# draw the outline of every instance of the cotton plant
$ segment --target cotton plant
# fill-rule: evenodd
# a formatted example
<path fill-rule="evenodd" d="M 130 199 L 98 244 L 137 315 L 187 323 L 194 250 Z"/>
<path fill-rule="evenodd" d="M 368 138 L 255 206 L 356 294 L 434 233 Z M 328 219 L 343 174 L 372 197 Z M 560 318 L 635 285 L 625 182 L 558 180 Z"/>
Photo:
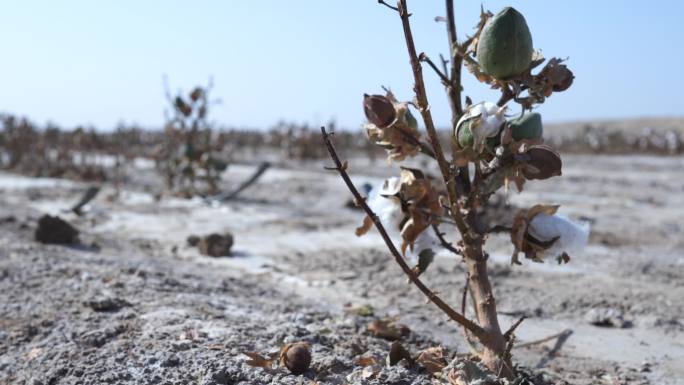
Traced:
<path fill-rule="evenodd" d="M 187 197 L 191 197 L 195 195 L 213 195 L 219 193 L 219 184 L 222 175 L 228 167 L 228 163 L 220 155 L 224 145 L 223 141 L 217 139 L 208 118 L 210 108 L 216 101 L 211 100 L 209 95 L 213 86 L 211 81 L 207 87 L 197 86 L 186 95 L 179 93 L 173 97 L 167 89 L 166 95 L 171 111 L 167 112 L 165 130 L 164 141 L 155 157 L 156 169 L 163 177 L 169 190 L 174 193 Z"/>
<path fill-rule="evenodd" d="M 557 213 L 558 205 L 540 204 L 524 209 L 510 208 L 512 222 L 502 227 L 483 221 L 493 195 L 500 190 L 511 195 L 513 187 L 521 192 L 528 180 L 546 180 L 561 176 L 562 160 L 557 151 L 544 142 L 541 105 L 555 94 L 567 90 L 573 83 L 574 75 L 560 58 L 545 59 L 534 49 L 531 32 L 523 15 L 509 6 L 495 14 L 481 10 L 474 34 L 462 40 L 457 38 L 453 0 L 445 0 L 446 16 L 437 19 L 445 23 L 448 37 L 449 59 L 437 65 L 424 53 L 418 53 L 414 43 L 406 0 L 399 0 L 395 7 L 381 0 L 380 3 L 399 15 L 413 74 L 413 98 L 403 101 L 387 89 L 382 93 L 363 95 L 363 108 L 367 121 L 364 127 L 370 141 L 386 149 L 388 162 L 396 164 L 415 157 L 430 157 L 440 169 L 437 178 L 420 169 L 401 167 L 400 174 L 373 188 L 367 197 L 362 196 L 347 174 L 348 164 L 339 159 L 330 134 L 322 127 L 323 138 L 337 171 L 366 215 L 355 234 L 362 236 L 374 227 L 380 234 L 393 258 L 410 280 L 429 300 L 460 326 L 479 361 L 496 376 L 510 380 L 517 376 L 511 355 L 516 329 L 523 319 L 514 323 L 504 332 L 501 327 L 487 267 L 488 259 L 484 244 L 496 226 L 509 232 L 513 250 L 511 264 L 520 265 L 520 255 L 538 263 L 550 258 L 565 264 L 587 244 L 588 227 L 574 222 Z M 463 306 L 459 312 L 443 300 L 422 280 L 438 249 L 445 249 L 460 256 L 466 267 L 466 287 L 472 301 L 474 320 L 468 317 Z M 428 101 L 423 74 L 424 67 L 435 72 L 444 86 L 451 109 L 449 157 L 445 154 L 445 144 L 440 141 Z M 478 81 L 500 93 L 498 100 L 473 102 L 462 94 L 462 68 L 467 69 Z M 443 378 L 453 379 L 464 378 L 458 368 L 444 366 Z M 419 128 L 417 116 L 422 120 L 423 129 Z"/>

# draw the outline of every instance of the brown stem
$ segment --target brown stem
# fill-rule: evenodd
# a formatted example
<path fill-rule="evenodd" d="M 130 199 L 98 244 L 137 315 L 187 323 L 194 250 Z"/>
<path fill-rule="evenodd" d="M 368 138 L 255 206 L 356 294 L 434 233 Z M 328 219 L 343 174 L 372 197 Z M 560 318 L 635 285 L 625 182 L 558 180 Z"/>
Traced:
<path fill-rule="evenodd" d="M 500 372 L 505 377 L 510 378 L 514 375 L 510 359 L 505 355 L 507 344 L 498 322 L 495 300 L 487 272 L 487 259 L 482 249 L 481 241 L 477 241 L 466 245 L 465 253 L 469 276 L 469 285 L 474 302 L 479 325 L 487 331 L 487 337 L 479 340 L 483 346 L 481 357 L 485 365 L 496 373 Z"/>
<path fill-rule="evenodd" d="M 466 272 L 466 277 L 464 285 L 462 294 L 461 309 L 461 314 L 466 314 L 466 309 L 469 284 L 469 273 Z M 463 332 L 466 342 L 467 342 L 472 353 L 479 356 L 480 354 L 477 349 L 477 344 L 473 341 L 471 336 L 467 330 L 463 327 Z"/>
<path fill-rule="evenodd" d="M 448 98 L 452 113 L 452 129 L 455 129 L 459 119 L 463 114 L 463 110 L 461 98 L 462 85 L 461 84 L 461 76 L 463 57 L 459 55 L 453 0 L 446 0 L 446 13 L 448 42 L 451 61 L 450 74 L 450 83 L 445 84 Z M 470 184 L 469 170 L 467 166 L 459 168 L 458 178 L 464 194 L 469 194 L 471 189 Z"/>
<path fill-rule="evenodd" d="M 334 169 L 338 172 L 359 205 L 373 221 L 374 224 L 397 263 L 415 286 L 417 286 L 425 296 L 453 320 L 467 329 L 480 339 L 485 338 L 484 330 L 479 326 L 452 308 L 447 304 L 434 292 L 426 286 L 407 264 L 387 233 L 384 227 L 377 216 L 368 205 L 355 186 L 346 171 L 346 164 L 343 165 L 338 156 L 328 133 L 326 132 L 325 127 L 321 127 L 324 142 L 329 153 L 335 165 Z"/>
<path fill-rule="evenodd" d="M 461 101 L 461 79 L 462 57 L 457 54 L 457 36 L 454 12 L 453 0 L 446 0 L 446 9 L 447 27 L 449 44 L 449 48 L 451 55 L 451 87 L 447 90 L 449 97 L 450 103 L 452 107 L 452 126 L 455 126 L 458 120 L 463 113 Z"/>
<path fill-rule="evenodd" d="M 409 19 L 410 14 L 407 9 L 406 0 L 398 0 L 398 7 L 410 60 L 415 82 L 414 89 L 416 96 L 416 103 L 425 124 L 429 142 L 432 147 L 447 189 L 449 200 L 451 214 L 464 240 L 467 240 L 471 238 L 467 225 L 461 213 L 457 193 L 456 182 L 449 163 L 445 158 L 433 120 L 429 106 L 422 73 L 422 68 L 417 53 L 411 30 Z"/>

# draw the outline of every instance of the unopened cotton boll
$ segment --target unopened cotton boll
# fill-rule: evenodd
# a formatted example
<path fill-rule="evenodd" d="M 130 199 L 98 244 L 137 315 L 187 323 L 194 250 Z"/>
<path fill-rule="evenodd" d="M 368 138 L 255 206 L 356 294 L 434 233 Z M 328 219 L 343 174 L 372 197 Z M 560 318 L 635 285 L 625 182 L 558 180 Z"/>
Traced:
<path fill-rule="evenodd" d="M 561 215 L 550 215 L 543 213 L 539 213 L 531 221 L 528 228 L 529 233 L 535 238 L 541 241 L 548 241 L 559 236 L 559 238 L 550 248 L 545 251 L 545 254 L 557 256 L 565 252 L 571 255 L 581 252 L 587 246 L 590 227 L 587 222 L 575 223 Z"/>

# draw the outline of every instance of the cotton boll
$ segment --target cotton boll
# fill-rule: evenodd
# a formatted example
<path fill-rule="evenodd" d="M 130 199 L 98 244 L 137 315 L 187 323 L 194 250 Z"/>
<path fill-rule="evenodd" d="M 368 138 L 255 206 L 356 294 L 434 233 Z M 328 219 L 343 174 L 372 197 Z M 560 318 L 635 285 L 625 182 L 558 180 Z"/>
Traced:
<path fill-rule="evenodd" d="M 379 218 L 383 225 L 393 238 L 395 234 L 399 236 L 399 227 L 402 217 L 401 208 L 399 199 L 393 196 L 386 196 L 393 193 L 389 190 L 399 182 L 399 178 L 393 177 L 378 186 L 373 186 L 368 195 L 368 205 L 371 209 Z"/>
<path fill-rule="evenodd" d="M 480 128 L 483 137 L 489 137 L 496 136 L 499 132 L 502 125 L 505 121 L 504 113 L 506 108 L 502 107 L 490 102 L 485 102 L 481 104 L 484 111 L 483 116 L 482 126 Z"/>
<path fill-rule="evenodd" d="M 429 228 L 419 235 L 414 244 L 413 250 L 407 249 L 406 256 L 410 263 L 414 265 L 418 263 L 418 257 L 420 253 L 424 250 L 428 249 L 432 249 L 434 253 L 438 252 L 441 246 L 438 240 L 434 234 L 431 228 Z"/>
<path fill-rule="evenodd" d="M 502 126 L 505 122 L 505 112 L 507 107 L 500 107 L 494 103 L 488 102 L 483 102 L 470 106 L 458 121 L 454 134 L 462 148 L 473 146 L 476 152 L 480 152 L 486 139 L 492 137 L 499 135 Z"/>
<path fill-rule="evenodd" d="M 392 177 L 382 184 L 373 186 L 369 193 L 367 202 L 372 211 L 376 214 L 385 228 L 388 234 L 397 247 L 403 242 L 400 233 L 400 225 L 404 215 L 401 210 L 401 206 L 398 198 L 391 196 L 394 192 L 394 188 L 399 181 L 398 177 Z M 407 259 L 412 263 L 417 263 L 419 253 L 426 249 L 433 249 L 436 253 L 440 244 L 430 228 L 421 233 L 414 243 L 413 251 L 407 247 L 406 254 Z"/>
<path fill-rule="evenodd" d="M 565 252 L 571 255 L 581 252 L 587 244 L 590 228 L 589 224 L 585 222 L 581 223 L 574 223 L 564 216 L 558 215 L 550 215 L 543 213 L 539 213 L 531 221 L 528 228 L 529 233 L 535 238 L 541 241 L 548 241 L 556 237 L 561 237 L 544 253 L 556 256 Z"/>

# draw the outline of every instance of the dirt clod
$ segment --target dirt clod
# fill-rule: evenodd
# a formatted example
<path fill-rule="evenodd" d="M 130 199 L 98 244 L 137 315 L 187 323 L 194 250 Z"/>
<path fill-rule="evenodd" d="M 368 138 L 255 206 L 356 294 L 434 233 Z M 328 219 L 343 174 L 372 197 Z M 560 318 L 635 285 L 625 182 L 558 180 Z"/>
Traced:
<path fill-rule="evenodd" d="M 99 297 L 84 301 L 84 305 L 89 307 L 98 312 L 113 312 L 117 311 L 126 306 L 132 306 L 129 302 L 125 300 L 120 298 L 110 297 Z"/>
<path fill-rule="evenodd" d="M 43 215 L 38 222 L 38 226 L 35 232 L 35 239 L 40 242 L 48 244 L 73 244 L 78 242 L 79 231 L 70 224 L 57 216 Z"/>
<path fill-rule="evenodd" d="M 201 239 L 199 236 L 195 235 L 191 235 L 187 237 L 187 244 L 192 247 L 196 247 L 199 243 Z"/>
<path fill-rule="evenodd" d="M 201 254 L 214 257 L 229 256 L 233 245 L 233 235 L 229 233 L 222 234 L 213 233 L 200 239 L 197 246 Z"/>

